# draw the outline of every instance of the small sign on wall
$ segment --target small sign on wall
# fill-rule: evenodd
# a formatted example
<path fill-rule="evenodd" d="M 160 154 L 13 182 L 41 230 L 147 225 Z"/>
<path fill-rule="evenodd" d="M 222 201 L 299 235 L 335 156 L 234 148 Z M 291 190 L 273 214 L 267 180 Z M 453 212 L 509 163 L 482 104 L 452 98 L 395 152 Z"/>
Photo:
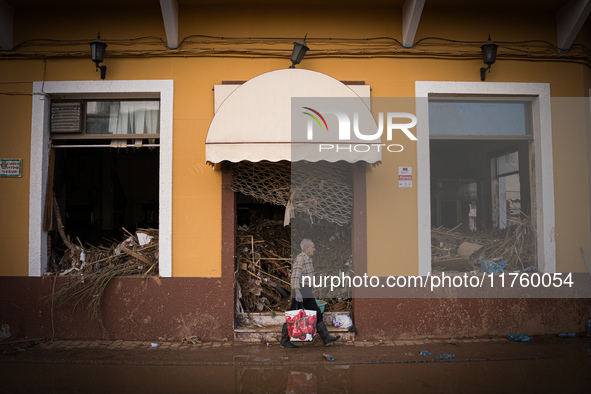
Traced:
<path fill-rule="evenodd" d="M 0 177 L 21 177 L 22 159 L 0 159 Z"/>
<path fill-rule="evenodd" d="M 412 186 L 412 167 L 399 167 L 399 188 L 411 188 Z"/>

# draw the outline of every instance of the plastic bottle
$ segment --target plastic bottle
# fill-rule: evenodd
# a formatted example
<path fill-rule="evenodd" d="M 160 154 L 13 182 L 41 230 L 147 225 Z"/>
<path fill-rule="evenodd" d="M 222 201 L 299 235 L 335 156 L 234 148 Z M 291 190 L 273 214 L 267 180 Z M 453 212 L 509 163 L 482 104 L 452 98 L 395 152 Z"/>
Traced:
<path fill-rule="evenodd" d="M 557 334 L 558 337 L 562 337 L 566 338 L 575 337 L 576 335 L 576 333 L 568 332 L 562 332 Z"/>

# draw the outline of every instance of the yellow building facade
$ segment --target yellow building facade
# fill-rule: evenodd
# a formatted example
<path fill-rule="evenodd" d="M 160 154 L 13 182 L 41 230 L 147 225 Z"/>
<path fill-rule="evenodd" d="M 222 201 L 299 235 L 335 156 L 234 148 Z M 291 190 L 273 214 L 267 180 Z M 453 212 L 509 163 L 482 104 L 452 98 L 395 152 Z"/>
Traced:
<path fill-rule="evenodd" d="M 3 1 L 3 43 L 0 55 L 0 98 L 1 130 L 0 159 L 22 159 L 21 177 L 0 177 L 0 214 L 3 224 L 0 234 L 0 272 L 6 293 L 20 287 L 24 279 L 40 294 L 47 293 L 48 234 L 46 217 L 50 182 L 57 182 L 50 169 L 51 145 L 73 143 L 51 137 L 51 102 L 75 99 L 158 100 L 160 107 L 158 148 L 134 169 L 134 192 L 127 191 L 127 199 L 142 200 L 141 220 L 158 213 L 160 236 L 160 276 L 171 304 L 186 300 L 173 292 L 177 285 L 209 303 L 204 313 L 210 320 L 200 320 L 192 311 L 171 309 L 170 316 L 177 320 L 191 315 L 191 323 L 175 324 L 168 330 L 174 338 L 191 329 L 202 330 L 211 338 L 232 336 L 234 305 L 232 230 L 224 229 L 224 164 L 207 163 L 206 140 L 216 113 L 216 98 L 222 86 L 240 85 L 264 74 L 289 68 L 293 43 L 307 35 L 308 53 L 294 71 L 309 70 L 349 85 L 352 81 L 369 89 L 374 116 L 395 104 L 396 111 L 415 114 L 419 123 L 411 129 L 418 142 L 399 135 L 392 140 L 405 146 L 401 153 L 383 152 L 379 165 L 358 164 L 364 185 L 355 191 L 363 196 L 360 264 L 368 275 L 431 275 L 431 230 L 439 211 L 431 197 L 437 184 L 432 161 L 454 138 L 429 138 L 435 127 L 429 121 L 429 100 L 527 101 L 528 138 L 513 137 L 496 150 L 476 142 L 466 160 L 484 162 L 516 145 L 526 150 L 529 179 L 527 204 L 535 220 L 537 268 L 544 273 L 587 273 L 581 250 L 590 256 L 591 188 L 589 181 L 589 90 L 591 86 L 588 10 L 566 2 L 551 5 L 534 2 L 479 8 L 468 2 L 462 5 L 425 1 L 350 3 L 305 3 L 292 8 L 259 1 L 252 5 L 229 1 L 215 7 L 208 2 L 184 0 L 145 4 L 131 0 L 109 2 L 100 10 L 63 1 L 52 3 Z M 414 311 L 412 300 L 386 299 L 359 299 L 353 311 L 362 337 L 389 337 L 422 335 L 426 332 L 442 335 L 459 328 L 452 322 L 443 330 L 430 329 L 436 300 L 416 301 L 427 310 L 418 327 L 403 322 L 389 333 L 378 311 L 402 305 L 408 320 Z M 533 320 L 534 309 L 552 313 L 563 309 L 565 324 L 573 329 L 591 311 L 588 299 L 547 301 L 519 300 L 512 315 L 533 332 L 546 333 L 559 328 Z M 106 76 L 103 81 L 90 58 L 89 44 L 98 33 L 107 46 L 105 60 Z M 494 300 L 447 301 L 451 310 L 499 312 Z M 13 292 L 1 318 L 15 327 L 15 336 L 32 334 L 17 323 L 30 318 L 16 316 L 18 298 Z M 496 60 L 482 82 L 479 68 L 484 66 L 480 47 L 490 37 L 499 46 Z M 89 170 L 80 166 L 81 178 L 64 183 L 63 190 L 72 194 L 85 178 L 109 179 L 106 167 Z M 502 328 L 479 323 L 475 317 L 467 323 L 466 334 L 501 332 Z M 412 167 L 411 187 L 399 187 L 400 167 Z M 78 329 L 63 336 L 80 337 L 98 335 L 93 327 Z M 122 338 L 127 336 L 121 316 L 108 326 Z M 244 120 L 246 128 L 274 115 L 270 111 Z M 76 155 L 59 149 L 63 163 L 86 156 L 89 151 Z M 152 185 L 150 198 L 141 195 L 144 185 Z M 117 294 L 107 300 L 119 309 Z M 122 286 L 133 294 L 133 283 Z M 454 308 L 454 302 L 466 303 L 463 308 Z M 45 308 L 34 299 L 26 302 Z M 111 167 L 127 162 L 120 158 Z M 139 320 L 131 325 L 143 327 Z"/>

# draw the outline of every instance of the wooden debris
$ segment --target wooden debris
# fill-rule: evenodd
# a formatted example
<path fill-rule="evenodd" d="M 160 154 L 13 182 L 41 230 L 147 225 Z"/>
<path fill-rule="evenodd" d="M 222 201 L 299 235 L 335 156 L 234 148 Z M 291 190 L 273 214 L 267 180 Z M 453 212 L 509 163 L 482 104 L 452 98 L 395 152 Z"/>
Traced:
<path fill-rule="evenodd" d="M 466 258 L 469 259 L 472 254 L 480 250 L 484 246 L 477 244 L 476 244 L 469 242 L 463 242 L 459 245 L 458 249 L 457 254 Z"/>
<path fill-rule="evenodd" d="M 473 232 L 458 230 L 458 227 L 451 229 L 440 227 L 431 229 L 432 262 L 434 266 L 439 266 L 443 270 L 454 270 L 453 267 L 446 267 L 446 260 L 461 258 L 466 258 L 466 253 L 462 254 L 459 250 L 460 245 L 467 242 L 473 245 L 468 250 L 470 262 L 477 269 L 479 259 L 486 259 L 498 262 L 505 261 L 507 271 L 524 270 L 528 267 L 535 266 L 535 233 L 532 227 L 530 218 L 522 213 L 521 218 L 508 218 L 509 225 L 507 229 L 503 230 L 496 229 Z"/>
<path fill-rule="evenodd" d="M 260 220 L 249 226 L 239 227 L 237 233 L 237 253 L 238 259 L 236 279 L 240 290 L 238 311 L 247 313 L 268 311 L 281 312 L 288 310 L 291 303 L 291 259 L 301 252 L 299 244 L 303 238 L 313 239 L 316 247 L 314 258 L 315 274 L 320 275 L 337 275 L 339 271 L 348 272 L 352 261 L 351 236 L 350 227 L 338 225 L 324 221 L 301 220 L 302 215 L 298 214 L 290 227 L 283 226 L 283 221 Z M 328 303 L 326 311 L 335 311 L 350 310 L 351 302 L 345 289 L 330 295 L 335 298 L 322 299 Z"/>
<path fill-rule="evenodd" d="M 82 301 L 88 301 L 87 305 L 91 318 L 100 318 L 99 310 L 102 296 L 105 288 L 113 277 L 139 275 L 146 276 L 158 274 L 158 229 L 138 229 L 138 233 L 143 233 L 151 237 L 150 242 L 141 247 L 136 236 L 124 229 L 130 236 L 123 242 L 109 246 L 94 246 L 90 245 L 80 246 L 81 252 L 79 256 L 73 256 L 66 251 L 61 261 L 61 266 L 65 268 L 69 264 L 70 268 L 55 271 L 49 275 L 69 276 L 68 281 L 60 287 L 51 297 L 54 306 L 67 303 L 75 307 Z"/>

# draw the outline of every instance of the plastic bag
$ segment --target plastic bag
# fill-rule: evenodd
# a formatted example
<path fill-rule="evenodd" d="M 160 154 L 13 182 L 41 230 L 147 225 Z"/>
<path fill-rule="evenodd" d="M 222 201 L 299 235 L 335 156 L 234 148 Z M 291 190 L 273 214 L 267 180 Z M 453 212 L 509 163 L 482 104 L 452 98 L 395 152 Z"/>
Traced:
<path fill-rule="evenodd" d="M 514 334 L 509 334 L 508 333 L 507 338 L 512 341 L 526 342 L 530 342 L 532 341 L 530 337 L 529 336 L 525 334 L 516 333 Z"/>
<path fill-rule="evenodd" d="M 505 272 L 502 266 L 496 263 L 491 260 L 482 260 L 481 265 L 482 271 L 489 274 L 500 273 L 501 273 Z"/>
<path fill-rule="evenodd" d="M 300 309 L 301 310 L 293 310 L 285 312 L 288 333 L 292 341 L 312 341 L 316 333 L 316 311 Z"/>
<path fill-rule="evenodd" d="M 352 320 L 349 315 L 345 314 L 338 314 L 340 315 L 336 315 L 333 319 L 333 326 L 339 328 L 348 328 L 352 326 Z"/>

